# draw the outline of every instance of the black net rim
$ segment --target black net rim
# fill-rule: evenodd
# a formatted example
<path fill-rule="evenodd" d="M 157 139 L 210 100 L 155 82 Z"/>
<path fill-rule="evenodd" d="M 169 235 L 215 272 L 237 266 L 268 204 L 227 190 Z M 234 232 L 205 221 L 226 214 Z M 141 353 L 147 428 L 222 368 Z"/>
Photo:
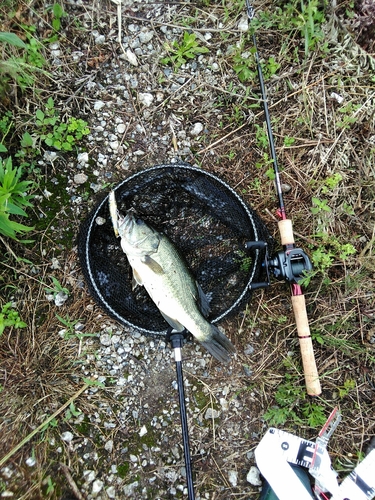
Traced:
<path fill-rule="evenodd" d="M 126 326 L 141 332 L 147 335 L 157 337 L 166 335 L 169 325 L 162 319 L 163 325 L 155 327 L 146 327 L 139 321 L 129 320 L 126 314 L 121 313 L 105 296 L 101 285 L 94 271 L 92 249 L 95 220 L 107 211 L 109 192 L 91 212 L 82 225 L 78 238 L 78 252 L 81 264 L 90 293 L 101 307 L 112 317 Z M 127 185 L 139 182 L 142 187 L 142 181 L 156 173 L 167 174 L 171 172 L 189 173 L 203 178 L 217 186 L 229 197 L 233 203 L 237 203 L 241 213 L 245 214 L 252 234 L 252 241 L 266 241 L 268 245 L 268 250 L 272 249 L 273 241 L 266 228 L 255 211 L 246 204 L 233 188 L 214 174 L 195 166 L 185 163 L 172 163 L 156 165 L 132 174 L 113 188 L 117 198 L 120 193 L 126 189 Z M 250 299 L 252 291 L 251 284 L 260 280 L 264 273 L 264 254 L 263 250 L 255 249 L 252 254 L 252 262 L 244 285 L 233 302 L 208 318 L 211 323 L 217 323 L 241 309 Z"/>

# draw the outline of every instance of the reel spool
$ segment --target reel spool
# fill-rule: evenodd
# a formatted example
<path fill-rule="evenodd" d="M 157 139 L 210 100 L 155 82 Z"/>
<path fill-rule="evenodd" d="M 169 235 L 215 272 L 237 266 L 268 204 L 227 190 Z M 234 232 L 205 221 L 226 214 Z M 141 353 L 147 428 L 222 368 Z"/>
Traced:
<path fill-rule="evenodd" d="M 208 321 L 215 323 L 240 310 L 250 299 L 252 291 L 259 283 L 265 287 L 264 278 L 267 271 L 267 254 L 272 253 L 274 241 L 258 215 L 223 181 L 211 173 L 184 163 L 156 165 L 132 175 L 115 187 L 116 198 L 119 211 L 124 213 L 131 208 L 148 224 L 169 237 L 186 261 L 193 275 L 207 296 L 211 309 Z M 92 211 L 82 225 L 78 238 L 78 253 L 87 284 L 93 297 L 108 314 L 125 325 L 152 336 L 166 336 L 169 326 L 142 286 L 132 290 L 132 271 L 115 235 L 109 213 L 108 194 Z"/>

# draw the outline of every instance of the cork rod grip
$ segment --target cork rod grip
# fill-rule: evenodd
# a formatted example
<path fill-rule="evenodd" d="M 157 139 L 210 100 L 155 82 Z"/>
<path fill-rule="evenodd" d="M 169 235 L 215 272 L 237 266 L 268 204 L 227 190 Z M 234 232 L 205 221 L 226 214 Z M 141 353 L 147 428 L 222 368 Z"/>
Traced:
<path fill-rule="evenodd" d="M 304 295 L 296 295 L 291 297 L 297 328 L 305 379 L 307 393 L 311 396 L 317 396 L 321 394 L 321 388 L 315 359 L 310 331 L 306 309 L 305 299 Z"/>
<path fill-rule="evenodd" d="M 289 245 L 293 245 L 295 242 L 293 232 L 292 221 L 289 219 L 279 220 L 278 224 L 280 235 L 281 242 L 283 246 Z"/>

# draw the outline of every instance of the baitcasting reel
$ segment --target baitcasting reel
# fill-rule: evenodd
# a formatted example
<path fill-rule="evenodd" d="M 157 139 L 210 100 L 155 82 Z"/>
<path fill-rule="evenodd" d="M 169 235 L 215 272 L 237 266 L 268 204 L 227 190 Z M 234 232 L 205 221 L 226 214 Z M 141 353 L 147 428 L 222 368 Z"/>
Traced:
<path fill-rule="evenodd" d="M 286 281 L 290 283 L 297 283 L 304 277 L 304 273 L 312 270 L 312 264 L 307 254 L 300 248 L 286 248 L 285 250 L 281 250 L 269 258 L 267 247 L 267 243 L 263 241 L 256 241 L 254 242 L 247 242 L 245 246 L 247 250 L 262 250 L 265 252 L 265 256 L 263 265 L 265 269 L 267 277 L 267 281 L 255 283 L 252 283 L 252 289 L 269 287 L 270 283 L 270 270 L 276 279 Z"/>

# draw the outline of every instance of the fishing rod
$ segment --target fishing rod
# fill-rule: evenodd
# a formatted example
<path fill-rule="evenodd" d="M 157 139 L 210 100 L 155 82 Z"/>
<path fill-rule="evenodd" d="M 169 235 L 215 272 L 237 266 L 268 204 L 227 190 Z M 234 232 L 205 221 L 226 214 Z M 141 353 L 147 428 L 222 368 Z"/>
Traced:
<path fill-rule="evenodd" d="M 255 51 L 255 58 L 260 86 L 269 143 L 275 178 L 275 182 L 279 205 L 278 214 L 280 218 L 278 224 L 281 242 L 283 249 L 267 262 L 276 278 L 285 280 L 290 283 L 292 305 L 296 322 L 298 336 L 300 347 L 307 393 L 311 396 L 317 396 L 321 394 L 321 388 L 313 348 L 306 308 L 305 298 L 299 281 L 303 278 L 303 272 L 311 270 L 312 266 L 309 257 L 301 248 L 296 247 L 291 219 L 287 219 L 281 185 L 276 152 L 262 71 L 255 34 L 253 30 L 252 39 Z M 249 0 L 246 1 L 247 14 L 250 26 L 255 16 L 255 11 Z"/>

